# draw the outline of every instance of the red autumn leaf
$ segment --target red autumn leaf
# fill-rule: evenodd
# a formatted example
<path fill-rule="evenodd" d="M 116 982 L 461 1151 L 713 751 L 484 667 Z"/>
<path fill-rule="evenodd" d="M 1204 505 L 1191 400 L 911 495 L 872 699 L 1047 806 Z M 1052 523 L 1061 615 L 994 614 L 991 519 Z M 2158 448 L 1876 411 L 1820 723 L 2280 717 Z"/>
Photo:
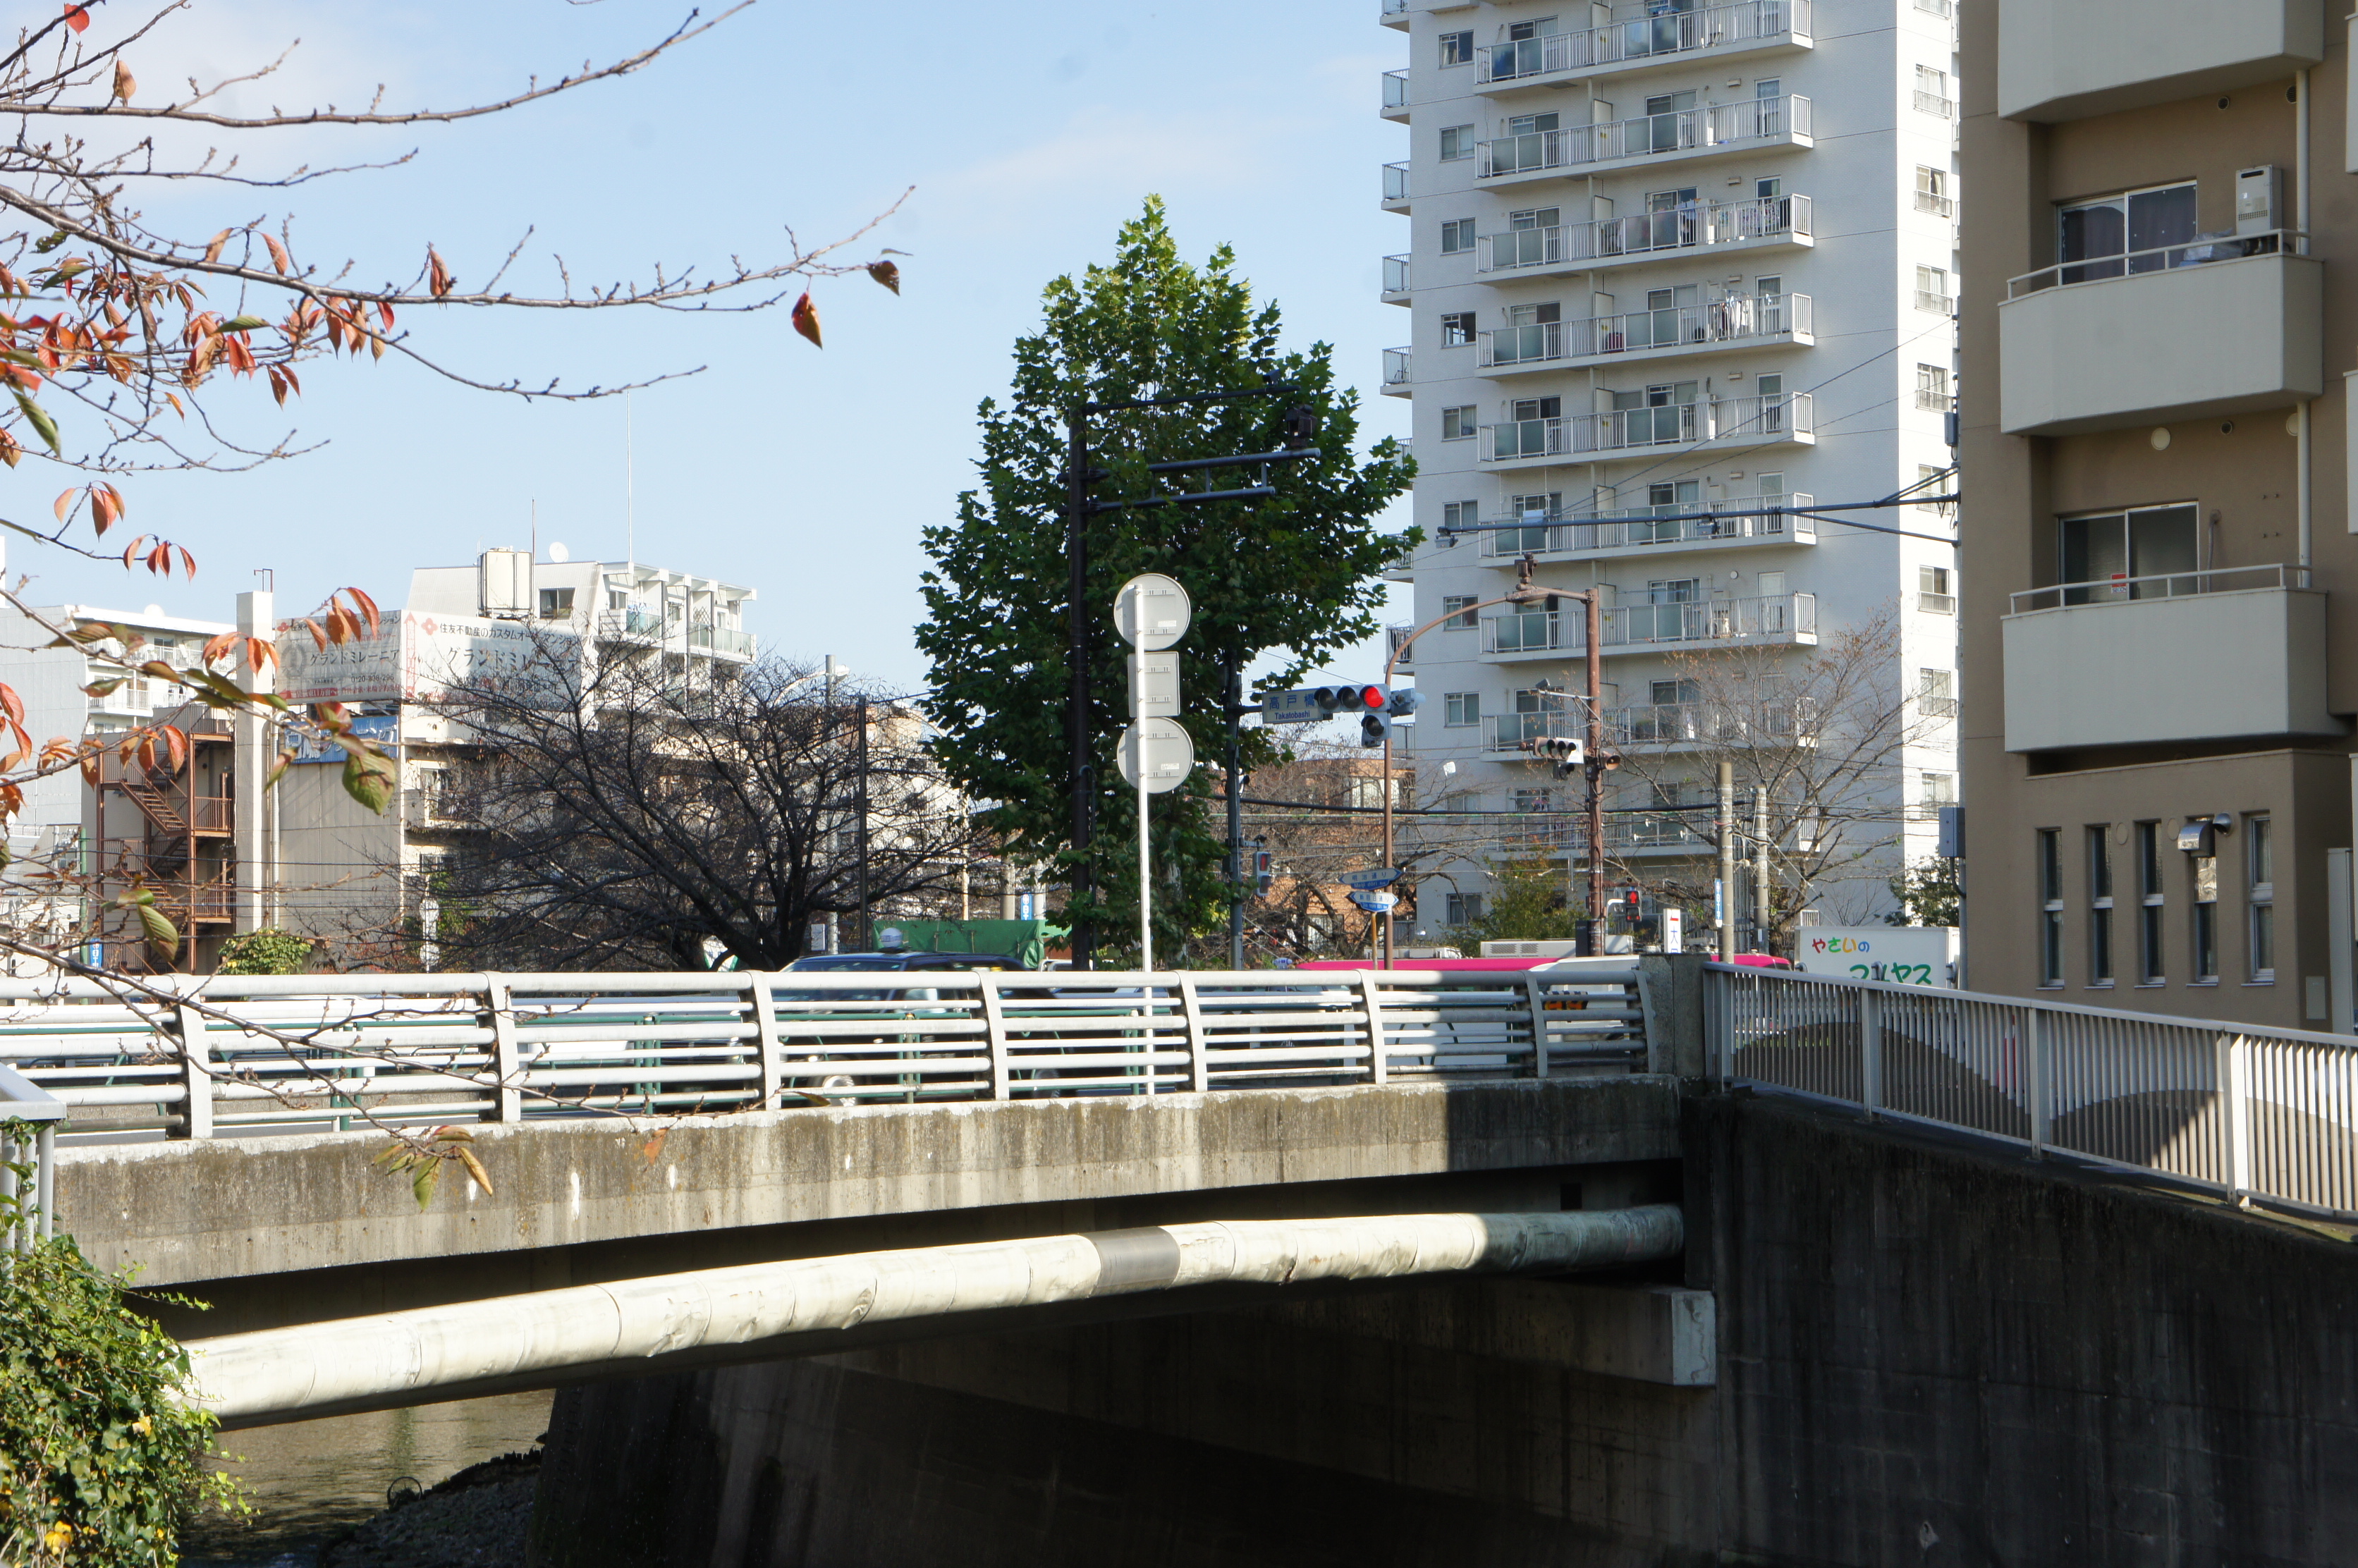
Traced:
<path fill-rule="evenodd" d="M 234 232 L 233 229 L 223 229 L 210 241 L 204 253 L 204 261 L 208 264 L 213 264 L 218 262 L 226 243 Z"/>
<path fill-rule="evenodd" d="M 282 276 L 291 275 L 293 269 L 290 256 L 282 243 L 275 237 L 265 232 L 262 237 L 271 257 L 275 269 Z"/>
<path fill-rule="evenodd" d="M 381 613 L 374 600 L 364 591 L 357 588 L 347 588 L 342 591 L 350 597 L 373 634 L 376 633 L 381 623 Z"/>
<path fill-rule="evenodd" d="M 823 348 L 819 319 L 811 297 L 806 290 L 797 300 L 792 310 L 791 319 L 795 330 L 816 346 Z"/>
<path fill-rule="evenodd" d="M 53 503 L 53 514 L 61 524 L 68 519 L 81 492 L 78 487 L 61 492 Z"/>
<path fill-rule="evenodd" d="M 83 6 L 70 3 L 64 5 L 64 19 L 72 31 L 78 34 L 86 30 L 91 23 L 91 18 Z"/>
<path fill-rule="evenodd" d="M 429 245 L 429 290 L 437 299 L 448 296 L 455 286 L 455 279 L 435 249 Z"/>

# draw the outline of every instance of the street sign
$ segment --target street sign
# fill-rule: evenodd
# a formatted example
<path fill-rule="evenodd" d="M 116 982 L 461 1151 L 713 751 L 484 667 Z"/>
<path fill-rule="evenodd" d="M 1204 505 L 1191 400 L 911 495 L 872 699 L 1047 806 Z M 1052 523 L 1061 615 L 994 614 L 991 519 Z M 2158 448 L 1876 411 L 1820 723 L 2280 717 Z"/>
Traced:
<path fill-rule="evenodd" d="M 1398 880 L 1401 872 L 1397 867 L 1342 873 L 1337 880 L 1344 885 L 1358 889 L 1372 890 L 1385 887 Z"/>
<path fill-rule="evenodd" d="M 1127 657 L 1128 687 L 1130 716 L 1134 719 L 1175 718 L 1181 711 L 1180 655 L 1174 651 L 1152 652 L 1134 650 Z"/>
<path fill-rule="evenodd" d="M 1263 694 L 1261 715 L 1263 725 L 1312 723 L 1324 721 L 1333 716 L 1314 701 L 1315 688 L 1297 688 L 1290 690 Z"/>
<path fill-rule="evenodd" d="M 1387 892 L 1355 892 L 1350 896 L 1352 902 L 1359 907 L 1371 913 L 1379 913 L 1390 910 L 1399 903 L 1399 895 Z"/>
<path fill-rule="evenodd" d="M 1192 621 L 1192 607 L 1184 587 L 1165 575 L 1149 573 L 1131 578 L 1118 591 L 1113 613 L 1117 631 L 1125 641 L 1144 651 L 1157 652 L 1171 648 L 1183 639 Z"/>
<path fill-rule="evenodd" d="M 1683 911 L 1676 907 L 1667 907 L 1660 912 L 1661 946 L 1665 954 L 1680 954 L 1684 952 L 1683 922 Z"/>
<path fill-rule="evenodd" d="M 1194 748 L 1186 730 L 1169 718 L 1145 718 L 1127 728 L 1119 741 L 1120 769 L 1125 781 L 1149 794 L 1165 793 L 1181 785 L 1194 766 Z"/>

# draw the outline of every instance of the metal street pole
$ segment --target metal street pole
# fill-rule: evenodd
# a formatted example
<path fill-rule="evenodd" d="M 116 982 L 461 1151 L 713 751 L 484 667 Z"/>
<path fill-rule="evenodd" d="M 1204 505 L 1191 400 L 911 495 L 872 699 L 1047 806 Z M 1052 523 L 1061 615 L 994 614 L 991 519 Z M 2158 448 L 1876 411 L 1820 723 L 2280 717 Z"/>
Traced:
<path fill-rule="evenodd" d="M 1243 914 L 1244 903 L 1241 823 L 1241 791 L 1244 785 L 1240 772 L 1241 676 L 1234 653 L 1228 656 L 1223 689 L 1228 730 L 1226 765 L 1228 873 L 1229 881 L 1228 940 L 1230 970 L 1240 971 L 1244 968 Z"/>
<path fill-rule="evenodd" d="M 1078 971 L 1093 968 L 1093 925 L 1076 913 L 1091 898 L 1090 831 L 1092 770 L 1089 763 L 1089 623 L 1084 601 L 1087 571 L 1086 525 L 1088 514 L 1088 453 L 1086 425 L 1089 406 L 1084 405 L 1068 413 L 1067 500 L 1067 549 L 1069 578 L 1068 719 L 1071 774 L 1071 835 L 1074 857 L 1068 878 L 1069 952 L 1072 967 Z"/>
<path fill-rule="evenodd" d="M 1724 963 L 1733 962 L 1736 950 L 1736 865 L 1734 782 L 1732 762 L 1723 760 L 1718 765 L 1716 825 L 1719 840 L 1720 888 L 1716 916 L 1719 959 Z"/>
<path fill-rule="evenodd" d="M 863 696 L 858 702 L 857 769 L 856 799 L 859 899 L 862 950 L 872 951 L 875 946 L 871 904 L 869 798 L 870 748 L 869 744 L 870 700 Z"/>
<path fill-rule="evenodd" d="M 1585 741 L 1586 810 L 1589 865 L 1586 939 L 1583 946 L 1585 953 L 1593 957 L 1597 949 L 1597 924 L 1603 904 L 1605 868 L 1604 821 L 1603 810 L 1604 733 L 1601 709 L 1601 594 L 1594 588 L 1582 594 L 1585 606 L 1587 732 Z"/>
<path fill-rule="evenodd" d="M 1141 972 L 1151 975 L 1153 970 L 1153 945 L 1152 930 L 1152 879 L 1148 809 L 1150 796 L 1147 785 L 1147 771 L 1141 755 L 1137 785 L 1139 902 L 1141 926 Z"/>
<path fill-rule="evenodd" d="M 1773 908 L 1768 796 L 1765 786 L 1756 786 L 1753 798 L 1755 847 L 1754 898 L 1755 902 L 1755 942 L 1757 950 L 1765 953 L 1773 951 L 1770 935 Z"/>

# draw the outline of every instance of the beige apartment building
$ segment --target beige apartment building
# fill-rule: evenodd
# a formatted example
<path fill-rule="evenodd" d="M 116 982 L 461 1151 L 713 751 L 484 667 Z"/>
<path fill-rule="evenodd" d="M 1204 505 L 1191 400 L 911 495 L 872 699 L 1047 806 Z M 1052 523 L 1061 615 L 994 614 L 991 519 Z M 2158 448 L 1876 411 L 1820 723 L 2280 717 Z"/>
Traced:
<path fill-rule="evenodd" d="M 1967 956 L 1971 988 L 2173 1014 L 2350 1030 L 2347 860 L 2353 828 L 2351 715 L 2358 712 L 2358 519 L 2348 481 L 2353 432 L 2346 379 L 2358 361 L 2358 123 L 2350 116 L 2346 23 L 2319 0 L 1977 0 L 1962 7 L 1963 169 L 1975 200 L 1962 239 L 1963 761 L 1967 816 Z"/>

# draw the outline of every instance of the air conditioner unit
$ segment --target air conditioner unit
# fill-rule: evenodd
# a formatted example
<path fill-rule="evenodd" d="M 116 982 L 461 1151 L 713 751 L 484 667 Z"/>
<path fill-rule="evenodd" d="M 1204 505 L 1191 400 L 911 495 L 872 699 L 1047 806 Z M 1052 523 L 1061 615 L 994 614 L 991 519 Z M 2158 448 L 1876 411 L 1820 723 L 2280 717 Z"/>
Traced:
<path fill-rule="evenodd" d="M 479 613 L 489 618 L 529 617 L 532 611 L 533 571 L 534 562 L 531 553 L 502 548 L 486 549 L 479 558 Z"/>

